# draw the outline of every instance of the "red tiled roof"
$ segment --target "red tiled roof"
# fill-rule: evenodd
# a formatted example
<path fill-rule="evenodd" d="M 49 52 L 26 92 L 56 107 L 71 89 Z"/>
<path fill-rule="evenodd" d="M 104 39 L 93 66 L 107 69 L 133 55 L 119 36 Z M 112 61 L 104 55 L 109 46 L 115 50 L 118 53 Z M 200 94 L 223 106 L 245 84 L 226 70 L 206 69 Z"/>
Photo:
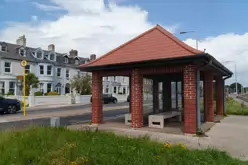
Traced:
<path fill-rule="evenodd" d="M 137 63 L 145 61 L 149 61 L 165 59 L 184 57 L 189 56 L 193 56 L 199 54 L 204 54 L 204 52 L 200 51 L 189 46 L 177 38 L 169 32 L 160 26 L 158 25 L 153 28 L 149 30 L 128 42 L 113 50 L 92 62 L 80 66 L 81 69 L 92 67 L 104 66 L 113 65 L 133 63 Z"/>

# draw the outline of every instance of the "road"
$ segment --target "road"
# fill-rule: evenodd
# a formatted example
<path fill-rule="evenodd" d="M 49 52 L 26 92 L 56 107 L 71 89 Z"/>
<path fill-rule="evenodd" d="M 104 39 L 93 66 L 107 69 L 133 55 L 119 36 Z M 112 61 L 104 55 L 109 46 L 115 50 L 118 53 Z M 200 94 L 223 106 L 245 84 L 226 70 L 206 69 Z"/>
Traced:
<path fill-rule="evenodd" d="M 72 115 L 60 117 L 60 125 L 62 126 L 66 126 L 75 124 L 86 123 L 91 121 L 91 115 L 92 115 L 89 109 L 91 109 L 91 105 L 82 105 L 80 106 L 76 106 L 57 108 L 53 108 L 38 110 L 33 110 L 27 111 L 27 116 L 40 116 L 44 115 L 57 113 L 58 115 L 65 111 L 71 111 Z M 46 117 L 44 118 L 39 118 L 24 120 L 20 120 L 4 122 L 0 122 L 0 131 L 10 130 L 17 129 L 22 129 L 27 127 L 38 126 L 49 126 L 50 124 L 50 117 Z M 126 107 L 130 104 L 126 102 L 121 102 L 123 103 L 111 104 L 105 104 L 103 108 L 105 110 L 111 108 L 116 108 L 117 110 L 104 111 L 103 116 L 104 114 L 104 120 L 122 115 L 129 112 L 129 108 Z M 20 113 L 14 114 L 4 115 L 0 116 L 0 120 L 4 121 L 6 119 L 13 118 L 17 116 L 23 116 L 22 112 L 18 112 Z M 80 115 L 76 114 L 74 115 L 73 113 L 76 111 L 85 111 L 85 113 Z M 126 108 L 121 108 L 124 107 Z"/>
<path fill-rule="evenodd" d="M 91 109 L 91 104 L 85 104 L 87 105 L 82 105 L 76 106 L 78 105 L 72 106 L 58 107 L 44 108 L 32 110 L 27 110 L 27 115 L 40 115 L 49 113 L 60 112 L 73 111 L 80 110 L 85 111 Z M 104 104 L 103 108 L 105 109 L 110 108 L 122 106 L 126 106 L 130 105 L 126 102 L 119 102 L 121 103 L 113 104 Z M 15 114 L 6 114 L 0 117 L 18 116 L 22 116 L 23 115 L 23 111 L 21 111 Z"/>

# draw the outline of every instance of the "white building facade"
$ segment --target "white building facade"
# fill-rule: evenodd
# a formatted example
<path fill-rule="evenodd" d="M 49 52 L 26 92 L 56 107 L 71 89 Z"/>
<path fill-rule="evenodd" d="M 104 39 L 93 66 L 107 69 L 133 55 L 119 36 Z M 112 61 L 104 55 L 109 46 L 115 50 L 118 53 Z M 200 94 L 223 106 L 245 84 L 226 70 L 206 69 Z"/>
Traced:
<path fill-rule="evenodd" d="M 0 42 L 0 95 L 23 95 L 23 87 L 22 83 L 18 83 L 18 77 L 21 77 L 25 71 L 21 65 L 21 60 L 25 60 L 29 63 L 26 68 L 26 73 L 31 72 L 37 76 L 39 80 L 39 87 L 34 91 L 40 91 L 45 94 L 51 91 L 55 91 L 62 95 L 70 93 L 70 82 L 73 77 L 80 74 L 84 74 L 85 73 L 80 71 L 79 66 L 80 64 L 84 64 L 92 60 L 95 60 L 96 56 L 91 54 L 90 58 L 86 58 L 78 57 L 78 52 L 75 50 L 70 50 L 69 54 L 63 53 L 57 53 L 53 44 L 49 45 L 47 50 L 43 50 L 40 48 L 32 48 L 26 46 L 26 40 L 25 36 L 20 36 L 22 37 L 18 38 L 16 44 L 13 44 L 4 42 Z"/>

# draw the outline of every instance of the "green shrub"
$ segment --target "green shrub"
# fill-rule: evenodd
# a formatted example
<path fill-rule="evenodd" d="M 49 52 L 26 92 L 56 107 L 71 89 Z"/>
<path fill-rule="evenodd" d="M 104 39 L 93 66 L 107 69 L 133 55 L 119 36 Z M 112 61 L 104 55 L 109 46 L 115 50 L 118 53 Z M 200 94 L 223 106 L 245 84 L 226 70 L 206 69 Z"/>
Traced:
<path fill-rule="evenodd" d="M 43 93 L 39 91 L 37 92 L 35 92 L 34 95 L 37 96 L 43 96 Z"/>
<path fill-rule="evenodd" d="M 5 95 L 9 96 L 13 96 L 15 94 L 13 92 L 9 92 Z"/>
<path fill-rule="evenodd" d="M 56 92 L 50 92 L 46 95 L 51 96 L 57 96 L 60 95 Z"/>

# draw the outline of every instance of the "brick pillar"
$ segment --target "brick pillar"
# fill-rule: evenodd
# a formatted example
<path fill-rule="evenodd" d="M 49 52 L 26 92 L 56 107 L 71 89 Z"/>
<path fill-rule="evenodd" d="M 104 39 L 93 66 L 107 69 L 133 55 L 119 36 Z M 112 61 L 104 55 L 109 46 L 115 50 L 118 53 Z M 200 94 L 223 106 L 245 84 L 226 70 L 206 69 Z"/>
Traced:
<path fill-rule="evenodd" d="M 140 69 L 135 69 L 132 71 L 132 75 L 131 88 L 132 88 L 131 97 L 132 101 L 131 99 L 132 118 L 132 127 L 135 128 L 139 128 L 143 127 L 144 123 L 143 112 L 143 78 L 139 70 Z"/>
<path fill-rule="evenodd" d="M 214 88 L 213 77 L 212 73 L 206 72 L 205 71 L 204 78 L 204 90 L 205 88 L 204 95 L 204 106 L 206 113 L 206 121 L 209 122 L 214 122 Z"/>
<path fill-rule="evenodd" d="M 102 97 L 102 77 L 97 72 L 93 72 L 92 75 L 92 123 L 94 124 L 98 124 L 102 123 L 103 119 L 103 114 Z"/>
<path fill-rule="evenodd" d="M 194 134 L 196 133 L 197 123 L 197 108 L 196 89 L 196 66 L 194 65 L 186 65 L 184 69 L 184 110 L 184 131 L 185 133 Z"/>
<path fill-rule="evenodd" d="M 159 111 L 159 89 L 158 82 L 155 78 L 153 81 L 153 113 L 155 113 Z"/>
<path fill-rule="evenodd" d="M 164 80 L 163 83 L 163 111 L 170 111 L 171 107 L 171 81 L 169 80 Z"/>
<path fill-rule="evenodd" d="M 216 79 L 216 111 L 217 115 L 223 116 L 224 114 L 224 87 L 225 89 L 224 81 L 221 76 L 218 76 Z"/>

